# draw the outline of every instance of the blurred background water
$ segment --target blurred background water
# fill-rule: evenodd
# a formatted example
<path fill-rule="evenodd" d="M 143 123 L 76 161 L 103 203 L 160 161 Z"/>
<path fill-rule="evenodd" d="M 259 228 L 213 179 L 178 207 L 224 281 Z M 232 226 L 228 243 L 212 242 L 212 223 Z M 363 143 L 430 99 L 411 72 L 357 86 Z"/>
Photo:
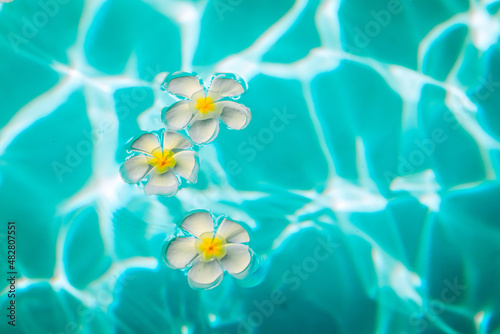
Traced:
<path fill-rule="evenodd" d="M 500 134 L 500 1 L 490 0 L 200 0 L 17 0 L 0 6 L 0 165 L 1 268 L 2 272 L 0 333 L 396 333 L 500 333 L 500 185 L 498 181 Z M 176 100 L 159 89 L 166 72 L 194 71 L 205 79 L 218 72 L 237 73 L 250 85 L 239 101 L 250 107 L 254 118 L 244 131 L 223 130 L 212 144 L 198 148 L 202 163 L 198 184 L 183 187 L 175 197 L 146 197 L 140 188 L 124 183 L 117 172 L 132 138 L 162 128 L 159 111 Z M 162 243 L 175 232 L 175 224 L 194 209 L 203 209 L 247 223 L 253 237 L 251 246 L 259 256 L 259 284 L 243 284 L 227 276 L 219 287 L 206 291 L 191 290 L 183 273 L 167 268 L 159 259 Z M 16 222 L 16 327 L 8 325 L 9 290 L 7 252 L 7 221 Z"/>

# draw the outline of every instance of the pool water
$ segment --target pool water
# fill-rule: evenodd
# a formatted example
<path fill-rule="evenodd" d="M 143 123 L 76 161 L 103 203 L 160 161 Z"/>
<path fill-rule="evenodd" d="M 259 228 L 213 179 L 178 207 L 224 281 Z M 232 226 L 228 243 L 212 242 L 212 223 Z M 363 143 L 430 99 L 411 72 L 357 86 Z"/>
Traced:
<path fill-rule="evenodd" d="M 391 333 L 500 333 L 500 151 L 500 0 L 141 0 L 18 0 L 0 5 L 0 180 L 1 260 L 0 333 L 98 333 Z M 207 83 L 215 73 L 232 73 L 244 79 L 249 89 L 237 100 L 251 109 L 252 118 L 247 128 L 232 131 L 223 126 L 213 143 L 194 147 L 201 159 L 197 184 L 183 182 L 176 196 L 146 196 L 140 186 L 124 183 L 118 170 L 129 154 L 130 142 L 144 133 L 162 130 L 161 111 L 179 100 L 160 87 L 167 74 L 179 71 L 194 72 Z M 215 217 L 226 216 L 241 223 L 250 233 L 254 255 L 251 274 L 240 280 L 227 275 L 217 287 L 207 290 L 190 288 L 185 272 L 166 267 L 161 254 L 165 241 L 178 233 L 177 225 L 194 210 L 209 210 Z"/>

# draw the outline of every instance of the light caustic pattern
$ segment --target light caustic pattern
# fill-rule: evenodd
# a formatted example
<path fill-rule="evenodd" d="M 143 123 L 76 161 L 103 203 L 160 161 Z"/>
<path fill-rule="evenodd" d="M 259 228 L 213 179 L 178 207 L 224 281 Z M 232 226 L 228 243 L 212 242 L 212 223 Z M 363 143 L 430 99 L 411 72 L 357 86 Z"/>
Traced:
<path fill-rule="evenodd" d="M 500 2 L 483 0 L 397 1 L 216 0 L 212 1 L 15 1 L 0 6 L 0 106 L 0 197 L 2 221 L 18 221 L 18 331 L 25 333 L 166 333 L 275 333 L 279 332 L 372 333 L 493 333 L 500 327 L 498 305 L 500 268 L 499 185 L 496 178 L 499 169 L 500 101 Z M 218 72 L 238 73 L 250 87 L 240 101 L 252 110 L 252 122 L 242 131 L 222 130 L 214 143 L 199 148 L 200 170 L 197 184 L 184 186 L 174 198 L 145 196 L 142 190 L 121 180 L 118 172 L 130 140 L 144 132 L 162 129 L 161 110 L 176 101 L 159 87 L 168 72 L 195 71 L 205 80 Z M 183 272 L 171 270 L 159 261 L 161 245 L 189 211 L 203 209 L 247 223 L 252 233 L 252 249 L 262 258 L 250 282 L 224 279 L 219 287 L 209 291 L 192 291 Z M 7 304 L 7 285 L 2 291 L 2 310 Z M 13 330 L 2 321 L 0 332 Z"/>

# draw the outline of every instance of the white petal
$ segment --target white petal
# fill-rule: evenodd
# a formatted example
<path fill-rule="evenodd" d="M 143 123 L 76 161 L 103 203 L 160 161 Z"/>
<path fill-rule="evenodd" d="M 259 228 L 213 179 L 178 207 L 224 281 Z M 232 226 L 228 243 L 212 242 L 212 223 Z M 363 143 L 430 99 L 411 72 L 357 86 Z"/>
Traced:
<path fill-rule="evenodd" d="M 245 88 L 237 81 L 233 79 L 224 77 L 225 76 L 221 75 L 214 78 L 211 84 L 208 94 L 214 101 L 216 101 L 224 97 L 230 97 L 240 95 L 245 92 Z"/>
<path fill-rule="evenodd" d="M 190 269 L 188 273 L 188 281 L 191 287 L 196 288 L 200 288 L 207 289 L 212 288 L 219 284 L 222 279 L 223 275 L 223 271 L 221 266 L 218 261 L 214 260 L 215 261 L 206 262 L 199 260 L 197 260 Z"/>
<path fill-rule="evenodd" d="M 190 107 L 190 101 L 183 100 L 185 101 L 180 101 L 175 103 L 167 109 L 164 109 L 164 113 L 162 118 L 163 122 L 167 125 L 170 130 L 180 130 L 186 127 L 194 116 L 191 108 Z"/>
<path fill-rule="evenodd" d="M 192 123 L 188 129 L 188 133 L 190 137 L 195 143 L 200 144 L 208 143 L 212 141 L 216 138 L 219 131 L 219 121 L 216 117 L 212 117 L 204 120 L 196 120 Z"/>
<path fill-rule="evenodd" d="M 145 184 L 144 189 L 146 195 L 159 195 L 174 196 L 178 189 L 178 179 L 170 170 L 162 174 L 158 174 L 155 168 L 150 174 L 148 182 Z"/>
<path fill-rule="evenodd" d="M 193 94 L 203 89 L 203 87 L 200 83 L 200 79 L 196 76 L 182 76 L 170 80 L 167 84 L 166 89 L 173 94 L 187 98 L 191 98 Z"/>
<path fill-rule="evenodd" d="M 213 219 L 209 212 L 203 211 L 199 211 L 201 212 L 196 212 L 186 217 L 181 224 L 180 228 L 188 232 L 197 237 L 204 233 L 209 232 L 213 233 L 214 229 Z"/>
<path fill-rule="evenodd" d="M 148 162 L 146 156 L 142 155 L 137 155 L 130 158 L 123 163 L 120 168 L 120 173 L 123 180 L 128 183 L 137 183 L 143 179 L 151 170 L 153 167 Z"/>
<path fill-rule="evenodd" d="M 223 267 L 229 274 L 234 275 L 238 274 L 244 271 L 249 265 L 251 261 L 251 255 L 249 247 L 247 245 L 239 244 L 228 244 L 224 246 L 226 250 L 226 254 L 220 261 Z"/>
<path fill-rule="evenodd" d="M 168 131 L 164 131 L 163 136 L 163 149 L 165 150 L 182 149 L 187 149 L 191 147 L 191 143 L 188 141 L 186 137 L 175 132 Z"/>
<path fill-rule="evenodd" d="M 206 93 L 204 89 L 203 89 L 199 91 L 194 93 L 191 97 L 191 101 L 188 102 L 191 102 L 190 107 L 191 105 L 191 110 L 198 112 L 196 108 L 195 109 L 196 103 L 196 101 L 201 98 L 206 98 Z"/>
<path fill-rule="evenodd" d="M 182 269 L 189 265 L 198 255 L 198 253 L 195 247 L 196 239 L 192 237 L 182 237 L 171 240 L 166 249 L 166 255 L 165 259 L 168 266 L 175 269 Z"/>
<path fill-rule="evenodd" d="M 229 243 L 245 243 L 251 241 L 248 232 L 239 224 L 231 220 L 224 218 L 219 227 L 216 233 L 221 236 Z"/>
<path fill-rule="evenodd" d="M 251 114 L 249 108 L 241 104 L 237 103 L 233 101 L 219 101 L 215 103 L 216 112 L 220 115 L 220 117 L 222 120 L 229 128 L 239 130 L 245 128 L 251 120 Z"/>
<path fill-rule="evenodd" d="M 155 149 L 160 147 L 160 144 L 157 138 L 154 134 L 150 133 L 147 133 L 142 135 L 132 143 L 131 148 L 133 150 L 149 154 Z"/>
<path fill-rule="evenodd" d="M 174 154 L 173 157 L 175 161 L 175 165 L 173 171 L 185 179 L 193 183 L 197 183 L 197 178 L 199 167 L 198 156 L 195 152 L 191 151 L 181 151 L 181 152 Z"/>

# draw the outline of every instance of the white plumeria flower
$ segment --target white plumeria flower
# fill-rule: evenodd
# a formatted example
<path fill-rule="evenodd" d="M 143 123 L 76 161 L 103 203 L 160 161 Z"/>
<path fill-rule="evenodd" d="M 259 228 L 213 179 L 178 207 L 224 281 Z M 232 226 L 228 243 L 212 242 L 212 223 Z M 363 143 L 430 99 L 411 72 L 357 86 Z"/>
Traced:
<path fill-rule="evenodd" d="M 197 153 L 187 149 L 191 148 L 191 143 L 183 136 L 174 132 L 165 131 L 160 134 L 162 138 L 161 142 L 155 134 L 151 133 L 147 133 L 142 135 L 131 144 L 131 151 L 136 153 L 129 158 L 121 165 L 120 172 L 122 179 L 128 183 L 135 184 L 147 178 L 144 188 L 145 195 L 161 195 L 172 196 L 176 194 L 179 184 L 179 180 L 176 174 L 193 183 L 197 183 L 197 176 L 199 168 L 199 159 Z"/>
<path fill-rule="evenodd" d="M 224 217 L 216 230 L 214 226 L 214 221 L 210 213 L 206 211 L 200 211 L 187 216 L 179 227 L 191 236 L 177 237 L 169 241 L 164 247 L 164 261 L 170 267 L 176 269 L 183 269 L 190 266 L 188 273 L 188 282 L 192 288 L 209 289 L 218 285 L 222 281 L 224 270 L 238 279 L 244 278 L 249 270 L 253 252 L 245 243 L 251 241 L 248 232 L 239 224 Z"/>
<path fill-rule="evenodd" d="M 245 92 L 244 82 L 240 79 L 236 79 L 234 75 L 228 74 L 218 74 L 213 77 L 210 87 L 207 92 L 198 76 L 187 73 L 177 73 L 166 78 L 163 87 L 172 94 L 184 99 L 163 110 L 162 119 L 169 129 L 177 131 L 188 127 L 188 135 L 195 143 L 200 144 L 211 142 L 217 137 L 219 130 L 219 118 L 231 129 L 239 130 L 246 127 L 251 119 L 250 109 L 243 105 L 227 98 L 238 96 Z"/>

